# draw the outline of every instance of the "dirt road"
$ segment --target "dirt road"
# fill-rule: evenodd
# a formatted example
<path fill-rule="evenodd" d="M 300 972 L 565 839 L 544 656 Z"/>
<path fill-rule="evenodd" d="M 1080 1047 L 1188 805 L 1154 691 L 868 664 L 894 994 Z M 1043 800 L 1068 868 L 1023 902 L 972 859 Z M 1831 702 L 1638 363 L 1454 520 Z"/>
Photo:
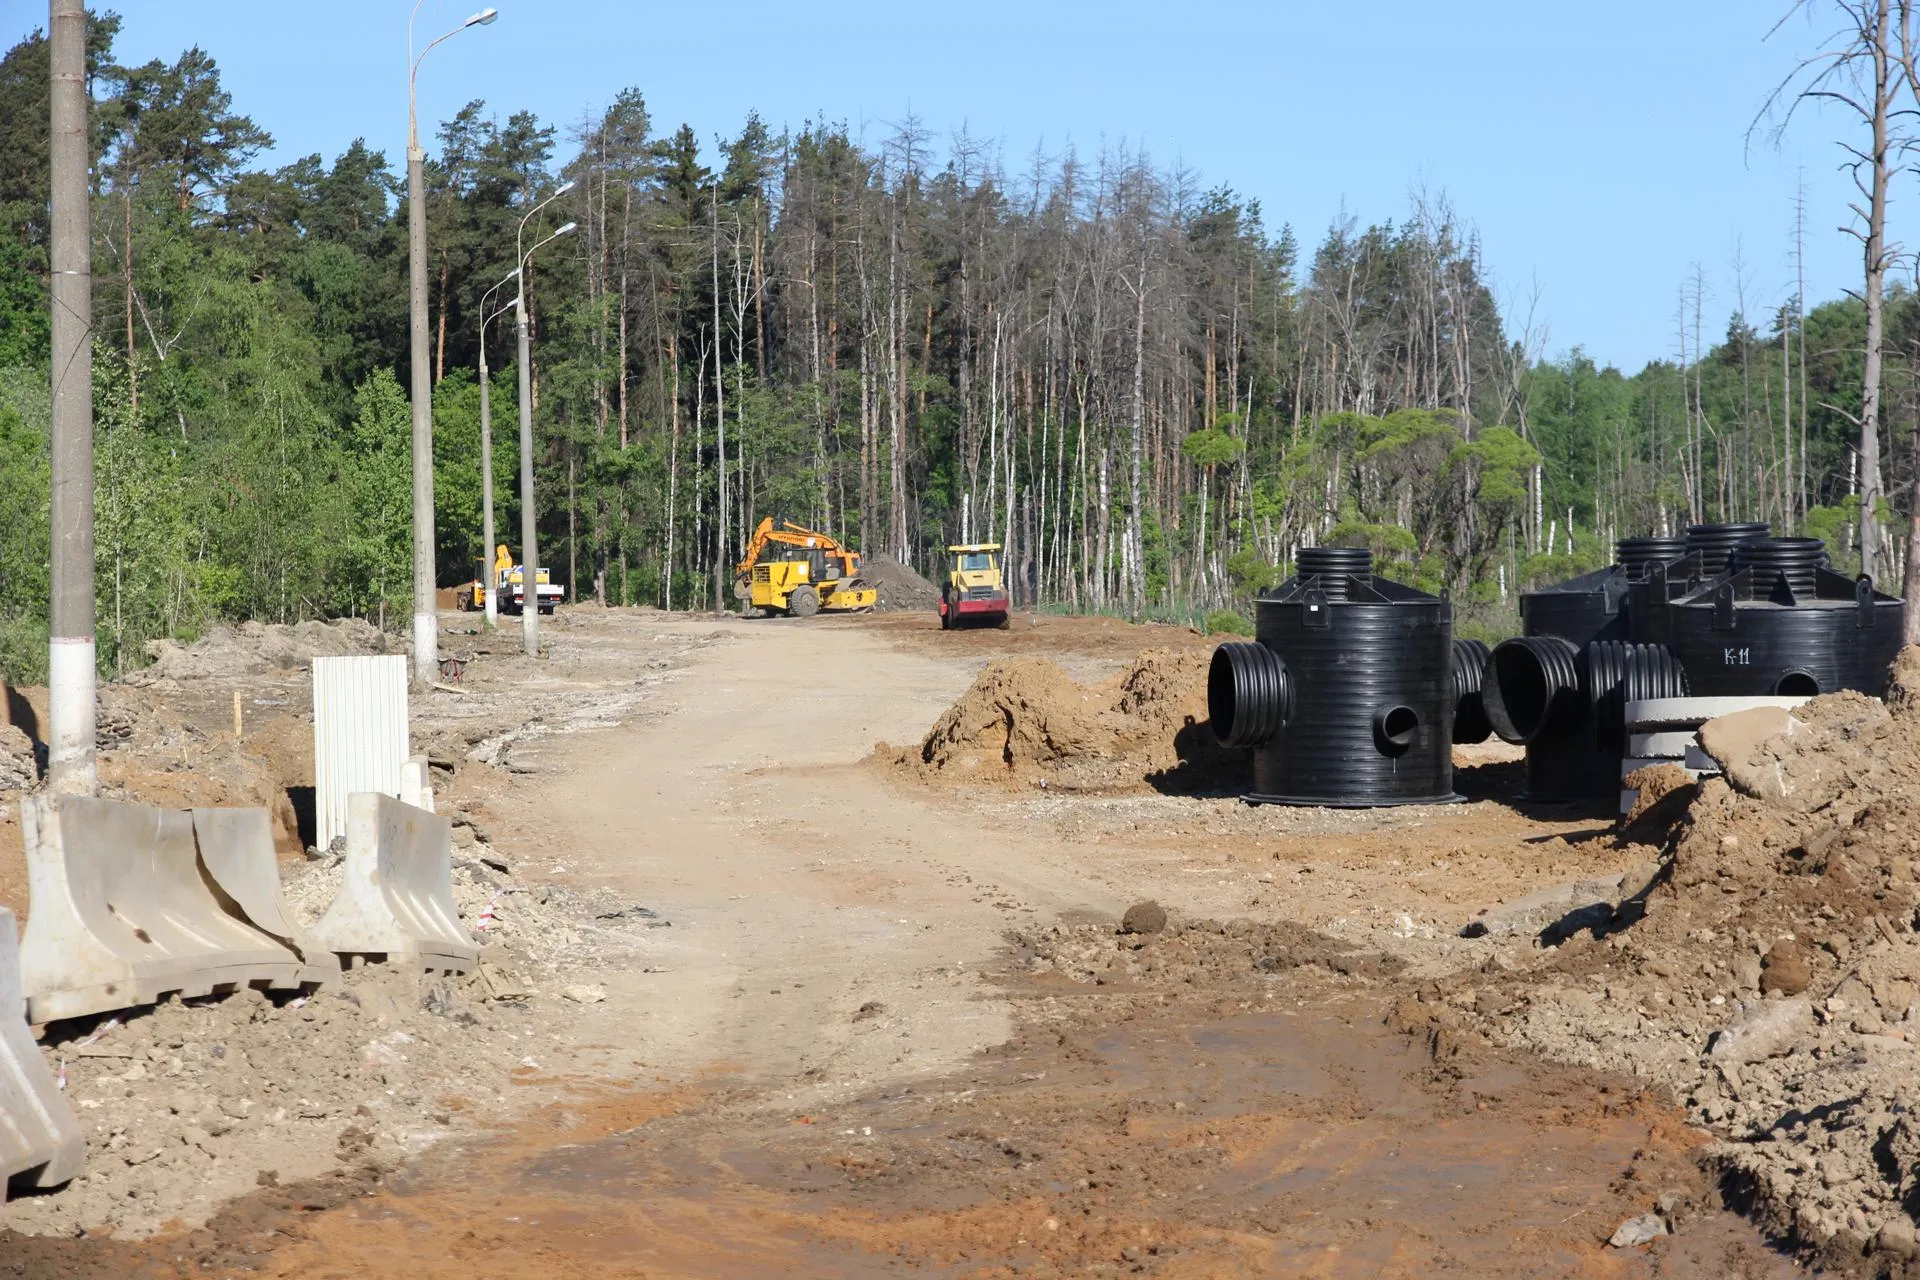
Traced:
<path fill-rule="evenodd" d="M 640 957 L 580 974 L 606 992 L 576 1026 L 527 1057 L 541 1105 L 485 1138 L 442 1144 L 390 1178 L 364 1173 L 256 1193 L 199 1230 L 136 1246 L 92 1239 L 23 1252 L 23 1274 L 402 1277 L 1162 1275 L 1783 1275 L 1792 1270 L 1745 1222 L 1721 1210 L 1690 1154 L 1704 1139 L 1643 1085 L 1497 1053 L 1415 998 L 1427 974 L 1504 961 L 1455 937 L 1469 909 L 1569 875 L 1619 868 L 1637 856 L 1590 837 L 1585 815 L 1521 815 L 1490 804 L 1367 815 L 1248 809 L 1228 799 L 1148 795 L 1065 797 L 1015 788 L 941 788 L 910 782 L 867 758 L 876 741 L 915 742 L 996 652 L 1054 653 L 1082 678 L 1106 674 L 1144 640 L 1136 630 L 1057 624 L 947 642 L 918 618 L 757 623 L 648 614 L 639 624 L 582 612 L 574 643 L 601 648 L 605 671 L 565 692 L 612 700 L 633 678 L 621 659 L 639 629 L 678 641 L 685 663 L 645 711 L 606 727 L 525 737 L 509 770 L 461 770 L 444 799 L 484 828 L 519 873 L 609 894 L 657 913 Z M 1659 1210 L 1677 1233 L 1636 1249 L 1604 1243 L 1622 1220 Z M 1149 897 L 1173 912 L 1165 933 L 1116 938 L 1118 913 Z"/>

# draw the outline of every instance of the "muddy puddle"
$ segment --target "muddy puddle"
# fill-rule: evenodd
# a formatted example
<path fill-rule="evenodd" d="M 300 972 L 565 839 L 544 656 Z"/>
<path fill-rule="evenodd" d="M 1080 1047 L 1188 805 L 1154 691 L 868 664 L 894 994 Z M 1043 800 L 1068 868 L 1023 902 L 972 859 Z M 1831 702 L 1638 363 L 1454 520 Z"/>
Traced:
<path fill-rule="evenodd" d="M 357 1277 L 482 1280 L 493 1277 L 1036 1276 L 1786 1276 L 1796 1271 L 1743 1220 L 1722 1210 L 1691 1155 L 1699 1137 L 1638 1085 L 1497 1054 L 1458 1038 L 1415 1003 L 1367 996 L 1218 1015 L 1151 998 L 1029 998 L 1056 1008 L 961 1077 L 922 1082 L 809 1114 L 778 1108 L 755 1088 L 712 1091 L 653 1110 L 634 1097 L 582 1104 L 561 1127 L 515 1133 L 484 1147 L 440 1153 L 382 1185 L 329 1196 L 267 1190 L 200 1233 L 138 1247 L 94 1241 L 31 1241 L 23 1275 Z M 1649 1211 L 1663 1196 L 1678 1233 L 1634 1250 L 1604 1244 L 1621 1220 Z"/>

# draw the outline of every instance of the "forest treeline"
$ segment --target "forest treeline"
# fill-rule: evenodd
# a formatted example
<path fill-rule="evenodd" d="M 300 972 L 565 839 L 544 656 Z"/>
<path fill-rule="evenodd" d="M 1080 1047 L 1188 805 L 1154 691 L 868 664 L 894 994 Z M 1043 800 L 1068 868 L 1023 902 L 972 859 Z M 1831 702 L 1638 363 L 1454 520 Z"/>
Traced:
<path fill-rule="evenodd" d="M 440 582 L 459 582 L 481 555 L 478 374 L 483 296 L 511 270 L 520 217 L 570 178 L 576 185 L 527 227 L 531 239 L 571 219 L 579 231 L 544 248 L 526 277 L 542 552 L 579 598 L 680 608 L 731 606 L 729 566 L 760 515 L 784 516 L 926 569 L 949 540 L 1004 540 L 1015 577 L 1052 605 L 1179 617 L 1235 604 L 1282 575 L 1294 547 L 1337 540 L 1372 545 L 1404 577 L 1497 617 L 1520 587 L 1605 562 L 1612 537 L 1749 517 L 1829 536 L 1842 563 L 1854 545 L 1851 465 L 1865 328 L 1852 300 L 1712 321 L 1697 281 L 1674 308 L 1674 357 L 1628 376 L 1572 352 L 1549 360 L 1503 315 L 1474 233 L 1440 196 L 1417 196 L 1390 222 L 1340 221 L 1306 245 L 1256 203 L 1127 147 L 1009 161 L 995 145 L 906 122 L 873 141 L 826 120 L 777 133 L 751 115 L 735 136 L 705 146 L 688 125 L 663 130 L 631 89 L 594 118 L 554 123 L 472 102 L 438 129 L 429 160 L 430 287 Z M 363 143 L 269 167 L 270 137 L 233 103 L 205 52 L 133 67 L 115 60 L 116 17 L 93 19 L 95 340 L 100 654 L 109 671 L 139 664 L 146 641 L 224 620 L 354 614 L 394 621 L 410 609 L 405 201 L 394 163 Z M 47 44 L 36 33 L 0 60 L 0 528 L 0 670 L 30 678 L 44 665 L 48 495 Z M 1907 493 L 1920 440 L 1920 304 L 1896 292 L 1889 307 L 1885 492 Z M 519 528 L 511 316 L 489 329 L 498 528 Z"/>

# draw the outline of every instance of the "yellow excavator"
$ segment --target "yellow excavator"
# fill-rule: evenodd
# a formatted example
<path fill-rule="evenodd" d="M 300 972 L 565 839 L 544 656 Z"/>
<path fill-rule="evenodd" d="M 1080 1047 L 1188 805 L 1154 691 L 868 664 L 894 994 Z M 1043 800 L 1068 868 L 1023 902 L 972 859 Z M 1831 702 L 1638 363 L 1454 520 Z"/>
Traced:
<path fill-rule="evenodd" d="M 736 571 L 735 594 L 762 616 L 777 614 L 806 618 L 822 611 L 848 612 L 871 610 L 877 603 L 878 592 L 859 578 L 860 554 L 845 547 L 829 535 L 768 517 L 761 521 Z"/>

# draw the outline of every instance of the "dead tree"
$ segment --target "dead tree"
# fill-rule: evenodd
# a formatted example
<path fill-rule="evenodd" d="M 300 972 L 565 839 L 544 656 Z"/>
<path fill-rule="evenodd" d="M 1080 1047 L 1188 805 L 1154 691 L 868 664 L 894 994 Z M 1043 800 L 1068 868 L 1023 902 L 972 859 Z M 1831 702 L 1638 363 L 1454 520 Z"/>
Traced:
<path fill-rule="evenodd" d="M 1907 128 L 1915 114 L 1911 51 L 1907 41 L 1913 0 L 1797 0 L 1774 28 L 1775 32 L 1796 14 L 1816 15 L 1831 10 L 1839 21 L 1820 51 L 1800 60 L 1768 97 L 1753 127 L 1771 119 L 1771 136 L 1777 144 L 1800 107 L 1810 102 L 1837 104 L 1856 117 L 1868 136 L 1864 144 L 1839 141 L 1860 199 L 1850 204 L 1856 222 L 1841 229 L 1862 243 L 1866 331 L 1860 415 L 1851 417 L 1859 431 L 1859 533 L 1863 572 L 1873 574 L 1881 557 L 1877 509 L 1882 492 L 1880 453 L 1880 411 L 1884 331 L 1884 284 L 1893 251 L 1885 238 L 1891 176 L 1915 144 Z"/>

